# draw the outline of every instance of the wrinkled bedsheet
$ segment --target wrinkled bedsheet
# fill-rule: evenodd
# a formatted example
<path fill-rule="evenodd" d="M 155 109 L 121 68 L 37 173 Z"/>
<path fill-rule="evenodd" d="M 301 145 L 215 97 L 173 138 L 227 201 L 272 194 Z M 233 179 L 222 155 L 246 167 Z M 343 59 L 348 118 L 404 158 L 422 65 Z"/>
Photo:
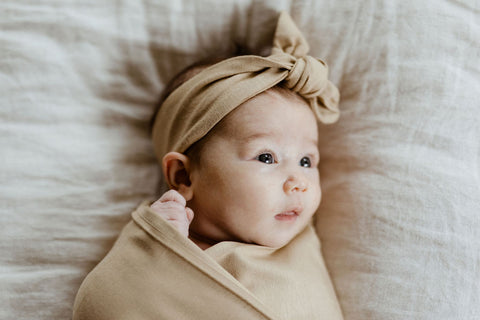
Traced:
<path fill-rule="evenodd" d="M 163 86 L 177 71 L 197 60 L 219 52 L 231 52 L 233 43 L 239 43 L 258 53 L 267 53 L 278 12 L 287 10 L 308 39 L 312 54 L 328 62 L 331 80 L 340 88 L 342 116 L 338 124 L 321 127 L 320 139 L 323 198 L 315 225 L 321 241 L 323 253 L 346 319 L 476 319 L 480 317 L 480 119 L 480 3 L 471 0 L 345 2 L 341 1 L 147 0 L 139 2 L 125 1 L 58 1 L 8 0 L 0 2 L 0 319 L 70 319 L 74 298 L 82 279 L 106 255 L 132 211 L 142 200 L 157 197 L 160 175 L 149 138 L 148 122 Z"/>

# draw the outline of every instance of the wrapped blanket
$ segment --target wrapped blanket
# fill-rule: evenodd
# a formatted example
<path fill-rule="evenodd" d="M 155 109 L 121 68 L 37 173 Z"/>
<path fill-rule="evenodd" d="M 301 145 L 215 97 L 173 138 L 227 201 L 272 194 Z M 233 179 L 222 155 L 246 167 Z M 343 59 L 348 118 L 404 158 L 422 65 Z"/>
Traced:
<path fill-rule="evenodd" d="M 78 293 L 74 307 L 74 320 L 99 319 L 308 319 L 342 319 L 341 312 L 320 252 L 320 245 L 312 227 L 308 227 L 286 246 L 276 249 L 254 245 L 232 242 L 223 242 L 203 251 L 151 209 L 148 202 L 143 202 L 132 215 L 133 220 L 127 224 L 112 249 L 100 264 L 87 276 Z"/>

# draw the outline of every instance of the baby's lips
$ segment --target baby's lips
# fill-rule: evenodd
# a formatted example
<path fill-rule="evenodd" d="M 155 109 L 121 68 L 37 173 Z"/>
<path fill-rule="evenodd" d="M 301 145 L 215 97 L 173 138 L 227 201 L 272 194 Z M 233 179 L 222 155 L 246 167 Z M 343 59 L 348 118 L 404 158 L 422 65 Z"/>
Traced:
<path fill-rule="evenodd" d="M 295 221 L 300 215 L 303 210 L 303 208 L 299 206 L 294 206 L 296 207 L 292 207 L 276 215 L 275 214 L 275 219 L 282 221 Z"/>
<path fill-rule="evenodd" d="M 292 212 L 286 212 L 278 214 L 275 217 L 276 220 L 283 221 L 295 221 L 298 217 L 298 216 L 295 212 L 291 211 Z"/>
<path fill-rule="evenodd" d="M 295 205 L 297 206 L 293 206 L 287 209 L 286 212 L 293 212 L 297 215 L 300 216 L 303 211 L 303 207 L 300 205 Z"/>

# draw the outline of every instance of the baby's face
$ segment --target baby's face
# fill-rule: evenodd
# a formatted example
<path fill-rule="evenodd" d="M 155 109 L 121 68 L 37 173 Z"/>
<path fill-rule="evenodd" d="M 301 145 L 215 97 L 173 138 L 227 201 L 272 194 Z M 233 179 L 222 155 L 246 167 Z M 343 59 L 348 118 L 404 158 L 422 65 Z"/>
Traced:
<path fill-rule="evenodd" d="M 191 235 L 217 242 L 230 240 L 257 244 L 272 247 L 279 247 L 285 245 L 307 225 L 320 203 L 321 195 L 318 167 L 319 155 L 317 144 L 318 133 L 316 119 L 306 102 L 296 97 L 285 96 L 275 91 L 267 91 L 246 102 L 224 118 L 215 131 L 207 140 L 202 148 L 200 163 L 192 167 L 191 179 L 194 196 L 188 204 L 196 214 L 189 229 Z"/>

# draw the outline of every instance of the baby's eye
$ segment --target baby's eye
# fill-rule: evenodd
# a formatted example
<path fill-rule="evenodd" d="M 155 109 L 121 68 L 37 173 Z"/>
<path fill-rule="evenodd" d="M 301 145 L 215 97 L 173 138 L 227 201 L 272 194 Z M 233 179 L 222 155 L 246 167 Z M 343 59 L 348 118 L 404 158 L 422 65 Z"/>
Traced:
<path fill-rule="evenodd" d="M 273 155 L 269 153 L 263 153 L 263 154 L 258 155 L 256 159 L 261 162 L 268 164 L 273 164 L 275 161 Z"/>
<path fill-rule="evenodd" d="M 303 157 L 300 161 L 300 166 L 305 167 L 309 167 L 307 168 L 311 167 L 311 161 L 309 157 Z"/>

